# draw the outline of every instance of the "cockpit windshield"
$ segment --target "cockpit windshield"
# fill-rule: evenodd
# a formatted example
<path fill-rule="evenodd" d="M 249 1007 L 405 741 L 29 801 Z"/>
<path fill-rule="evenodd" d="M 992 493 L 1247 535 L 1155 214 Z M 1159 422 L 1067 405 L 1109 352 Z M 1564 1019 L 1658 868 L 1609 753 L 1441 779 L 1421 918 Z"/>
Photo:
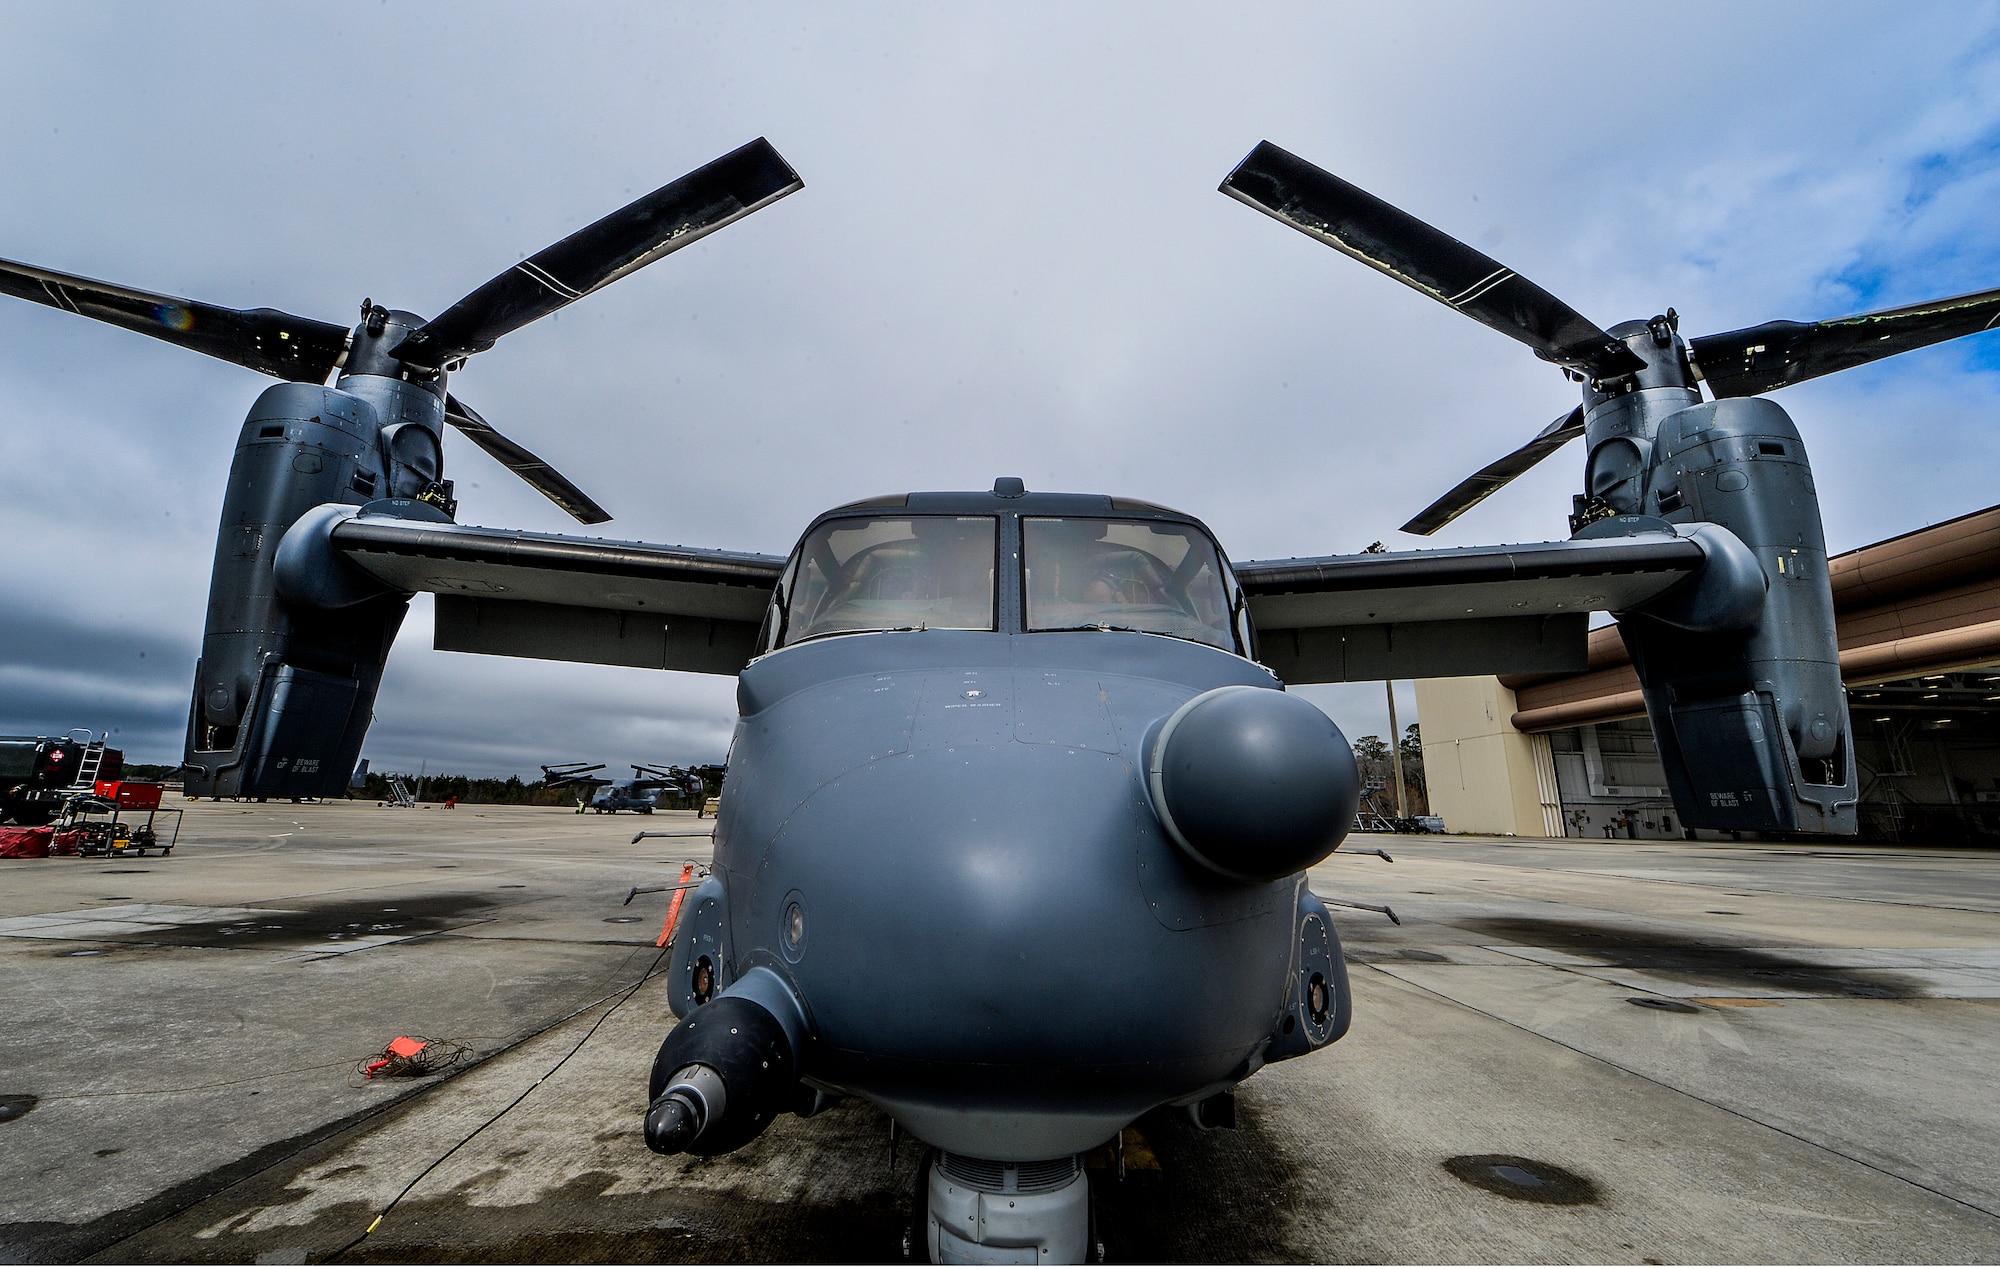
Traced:
<path fill-rule="evenodd" d="M 824 635 L 881 630 L 956 629 L 994 630 L 995 624 L 996 521 L 993 517 L 904 516 L 830 520 L 812 531 L 801 546 L 787 604 L 782 643 L 791 644 Z"/>
<path fill-rule="evenodd" d="M 1070 517 L 1022 518 L 1027 630 L 1121 629 L 1168 635 L 1233 650 L 1230 608 L 1218 553 L 1209 538 L 1194 526 L 1161 521 Z"/>

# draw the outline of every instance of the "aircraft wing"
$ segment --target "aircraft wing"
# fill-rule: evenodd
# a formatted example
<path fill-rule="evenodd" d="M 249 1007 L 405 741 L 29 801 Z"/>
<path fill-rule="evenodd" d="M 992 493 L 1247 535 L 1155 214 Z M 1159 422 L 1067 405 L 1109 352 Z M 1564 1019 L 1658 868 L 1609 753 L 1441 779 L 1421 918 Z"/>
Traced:
<path fill-rule="evenodd" d="M 1286 682 L 1307 683 L 1585 669 L 1589 613 L 1635 609 L 1701 570 L 1706 557 L 1700 543 L 1664 531 L 1561 542 L 1246 562 L 1234 566 L 1258 632 L 1258 657 Z M 378 582 L 399 591 L 437 593 L 435 646 L 444 650 L 723 674 L 737 674 L 753 655 L 757 631 L 785 561 L 777 556 L 534 533 L 362 514 L 336 520 L 324 531 L 334 552 Z"/>
<path fill-rule="evenodd" d="M 1700 543 L 1665 531 L 1612 538 L 1250 562 L 1233 565 L 1258 632 L 1258 658 L 1289 684 L 1576 670 L 1586 669 L 1587 624 L 1590 612 L 1631 610 L 1701 570 L 1706 556 Z"/>
<path fill-rule="evenodd" d="M 784 564 L 782 557 L 465 526 L 363 514 L 341 519 L 327 530 L 329 544 L 343 559 L 394 590 L 437 594 L 435 647 L 444 650 L 734 675 L 751 659 L 756 634 Z"/>

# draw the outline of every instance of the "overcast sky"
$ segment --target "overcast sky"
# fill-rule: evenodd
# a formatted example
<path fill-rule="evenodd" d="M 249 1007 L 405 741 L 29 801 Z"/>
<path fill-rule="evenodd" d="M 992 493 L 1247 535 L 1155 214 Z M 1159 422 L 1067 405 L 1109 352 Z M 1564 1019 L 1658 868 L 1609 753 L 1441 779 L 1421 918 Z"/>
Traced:
<path fill-rule="evenodd" d="M 603 535 L 783 554 L 816 511 L 869 494 L 1024 477 L 1031 488 L 1112 492 L 1160 501 L 1202 516 L 1237 560 L 1420 545 L 1394 526 L 1575 403 L 1572 387 L 1517 345 L 1216 193 L 1216 184 L 1259 139 L 1271 139 L 1489 252 L 1604 325 L 1677 307 L 1691 336 L 1778 318 L 1811 320 L 2000 285 L 2000 11 L 1993 5 L 975 5 L 31 4 L 0 0 L 0 256 L 203 300 L 350 322 L 364 297 L 431 315 L 518 259 L 752 137 L 766 135 L 805 177 L 804 191 L 503 341 L 453 378 L 454 391 L 576 480 L 616 516 Z M 0 298 L 0 733 L 113 727 L 136 761 L 178 761 L 222 491 L 240 419 L 268 379 L 43 307 Z M 538 761 L 719 761 L 733 716 L 733 680 L 436 653 L 420 596 L 393 654 L 366 753 L 376 768 L 532 774 Z M 1780 392 L 1815 460 L 1832 550 L 1846 549 L 1998 502 L 2000 336 L 1985 335 Z M 1573 446 L 1438 536 L 1441 545 L 1559 538 L 1584 456 Z M 464 522 L 563 532 L 575 523 L 468 444 L 446 441 Z M 1379 684 L 1308 690 L 1354 736 L 1385 728 Z"/>

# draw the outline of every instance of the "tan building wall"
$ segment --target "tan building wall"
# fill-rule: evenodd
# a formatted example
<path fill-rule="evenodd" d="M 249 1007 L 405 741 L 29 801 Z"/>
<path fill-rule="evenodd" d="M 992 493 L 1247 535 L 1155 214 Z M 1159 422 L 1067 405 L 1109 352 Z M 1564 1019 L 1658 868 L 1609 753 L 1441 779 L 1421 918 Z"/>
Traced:
<path fill-rule="evenodd" d="M 1427 786 L 1432 812 L 1442 817 L 1447 831 L 1522 836 L 1562 836 L 1563 826 L 1548 738 L 1518 731 L 1510 721 L 1517 708 L 1514 693 L 1491 675 L 1416 681 L 1416 690 Z"/>

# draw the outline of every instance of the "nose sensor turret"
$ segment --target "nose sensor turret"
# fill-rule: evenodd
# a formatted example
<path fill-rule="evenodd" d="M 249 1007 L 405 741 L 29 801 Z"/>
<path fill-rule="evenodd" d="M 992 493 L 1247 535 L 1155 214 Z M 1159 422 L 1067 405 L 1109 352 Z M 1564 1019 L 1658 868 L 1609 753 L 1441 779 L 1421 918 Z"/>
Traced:
<path fill-rule="evenodd" d="M 762 1131 L 776 1115 L 791 1107 L 797 1091 L 796 1054 L 783 1026 L 765 1006 L 740 996 L 723 996 L 698 1007 L 667 1036 L 654 1063 L 644 1127 L 648 1147 L 661 1154 L 689 1153 L 704 1156 L 724 1153 L 744 1145 Z"/>

